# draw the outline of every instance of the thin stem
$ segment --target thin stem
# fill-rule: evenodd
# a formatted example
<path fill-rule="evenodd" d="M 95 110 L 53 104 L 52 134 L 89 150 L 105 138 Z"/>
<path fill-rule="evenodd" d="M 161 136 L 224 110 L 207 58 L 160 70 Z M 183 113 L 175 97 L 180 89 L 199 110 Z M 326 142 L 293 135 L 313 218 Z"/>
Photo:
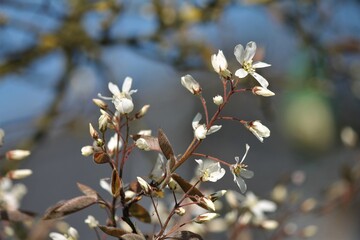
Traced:
<path fill-rule="evenodd" d="M 155 211 L 156 214 L 161 228 L 163 228 L 163 225 L 159 214 L 157 209 L 157 205 L 156 205 L 152 196 L 150 195 L 151 200 L 154 207 Z"/>
<path fill-rule="evenodd" d="M 230 167 L 232 165 L 218 158 L 214 157 L 210 155 L 199 153 L 192 153 L 193 156 L 197 156 L 210 159 L 225 165 Z"/>
<path fill-rule="evenodd" d="M 126 136 L 125 138 L 123 152 L 121 162 L 119 174 L 120 178 L 122 178 L 122 175 L 125 162 L 126 158 L 128 154 L 127 153 L 127 148 L 129 137 L 129 119 L 127 115 L 126 116 Z"/>
<path fill-rule="evenodd" d="M 208 113 L 206 102 L 206 101 L 202 95 L 199 96 L 203 107 L 206 119 L 206 123 L 208 126 L 209 122 L 209 118 Z"/>

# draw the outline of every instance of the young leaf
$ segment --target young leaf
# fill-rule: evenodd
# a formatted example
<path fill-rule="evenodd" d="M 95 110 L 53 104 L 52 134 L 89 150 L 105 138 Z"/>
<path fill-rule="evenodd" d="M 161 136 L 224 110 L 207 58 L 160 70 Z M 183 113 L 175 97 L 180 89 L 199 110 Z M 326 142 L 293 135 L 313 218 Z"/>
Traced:
<path fill-rule="evenodd" d="M 45 220 L 57 218 L 65 216 L 81 210 L 97 202 L 97 198 L 96 197 L 84 196 L 80 196 L 69 200 L 59 202 L 52 207 L 49 208 L 45 213 L 43 219 Z"/>
<path fill-rule="evenodd" d="M 79 183 L 77 183 L 77 185 L 81 192 L 85 194 L 87 196 L 91 197 L 98 198 L 98 193 L 93 189 L 86 185 Z"/>
<path fill-rule="evenodd" d="M 118 238 L 128 233 L 124 230 L 118 228 L 106 226 L 100 225 L 98 227 L 105 233 L 111 236 L 118 237 Z"/>
<path fill-rule="evenodd" d="M 148 213 L 146 209 L 139 204 L 135 203 L 132 203 L 129 209 L 130 215 L 136 218 L 141 221 L 146 223 L 150 223 L 151 222 L 151 218 L 149 213 Z"/>
<path fill-rule="evenodd" d="M 98 164 L 102 164 L 110 162 L 110 157 L 104 152 L 96 152 L 95 154 L 94 152 L 93 158 L 94 162 Z"/>
<path fill-rule="evenodd" d="M 143 236 L 138 234 L 131 233 L 127 233 L 129 234 L 126 234 L 120 237 L 120 239 L 125 240 L 145 240 L 147 239 Z"/>
<path fill-rule="evenodd" d="M 203 238 L 199 235 L 195 233 L 188 231 L 179 231 L 181 232 L 177 232 L 172 238 L 171 236 L 171 239 L 180 240 L 203 240 Z"/>
<path fill-rule="evenodd" d="M 150 150 L 155 151 L 161 152 L 160 146 L 159 145 L 158 138 L 151 136 L 137 135 L 133 135 L 132 137 L 135 142 L 140 138 L 144 139 L 145 140 L 147 144 L 150 149 Z"/>
<path fill-rule="evenodd" d="M 158 133 L 158 140 L 160 148 L 164 155 L 168 160 L 174 157 L 174 152 L 172 147 L 167 137 L 161 128 L 160 130 L 159 128 Z"/>
<path fill-rule="evenodd" d="M 120 195 L 121 183 L 121 181 L 117 170 L 115 168 L 112 173 L 111 184 L 111 188 L 113 196 L 116 197 Z"/>
<path fill-rule="evenodd" d="M 200 197 L 204 197 L 204 196 L 201 191 L 185 180 L 177 174 L 175 173 L 174 173 L 171 175 L 174 180 L 180 185 L 181 189 L 185 192 L 187 192 L 189 197 L 192 201 L 197 202 Z M 207 210 L 211 210 L 213 209 L 209 209 L 207 205 L 201 202 L 200 201 L 197 205 Z"/>

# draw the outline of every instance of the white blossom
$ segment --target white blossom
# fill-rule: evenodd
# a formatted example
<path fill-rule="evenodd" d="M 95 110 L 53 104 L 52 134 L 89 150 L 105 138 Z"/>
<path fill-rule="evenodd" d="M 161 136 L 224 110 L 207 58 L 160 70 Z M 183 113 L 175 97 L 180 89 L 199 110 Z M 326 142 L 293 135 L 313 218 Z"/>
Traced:
<path fill-rule="evenodd" d="M 104 178 L 99 180 L 101 181 L 99 182 L 101 187 L 102 188 L 106 191 L 110 193 L 112 196 L 112 192 L 111 187 L 109 183 L 109 178 Z"/>
<path fill-rule="evenodd" d="M 150 145 L 149 144 L 146 140 L 147 139 L 141 138 L 140 138 L 136 140 L 135 145 L 140 149 L 146 151 L 150 151 L 151 149 Z"/>
<path fill-rule="evenodd" d="M 257 86 L 252 89 L 253 94 L 260 96 L 267 97 L 274 96 L 275 94 L 275 93 L 266 88 L 258 86 Z"/>
<path fill-rule="evenodd" d="M 155 164 L 151 172 L 149 178 L 157 182 L 161 180 L 163 177 L 165 173 L 166 167 L 166 161 L 165 157 L 161 154 L 159 153 Z"/>
<path fill-rule="evenodd" d="M 72 227 L 71 226 L 68 230 L 68 232 L 64 234 L 57 233 L 55 232 L 51 232 L 49 235 L 49 237 L 53 240 L 75 240 L 79 239 L 79 235 L 76 229 Z"/>
<path fill-rule="evenodd" d="M 119 138 L 117 133 L 115 133 L 110 139 L 107 144 L 107 147 L 110 153 L 113 154 L 116 150 L 117 148 L 118 152 L 120 150 L 122 146 L 122 142 Z"/>
<path fill-rule="evenodd" d="M 253 171 L 248 170 L 246 169 L 247 165 L 243 164 L 243 162 L 245 159 L 247 155 L 249 148 L 250 148 L 248 144 L 246 144 L 246 150 L 244 155 L 241 161 L 239 161 L 239 157 L 235 157 L 236 163 L 237 164 L 231 165 L 230 169 L 233 175 L 234 179 L 233 179 L 240 189 L 240 190 L 242 193 L 246 192 L 247 188 L 247 186 L 243 178 L 247 178 L 248 179 L 253 177 L 254 175 Z"/>
<path fill-rule="evenodd" d="M 88 216 L 85 220 L 84 222 L 87 224 L 88 224 L 89 228 L 96 228 L 99 224 L 99 223 L 92 215 L 88 215 Z"/>
<path fill-rule="evenodd" d="M 104 99 L 108 100 L 112 100 L 113 104 L 114 104 L 117 111 L 121 114 L 125 114 L 129 113 L 133 111 L 134 106 L 131 95 L 136 92 L 138 91 L 136 90 L 131 90 L 132 80 L 132 78 L 128 77 L 126 77 L 123 83 L 122 87 L 122 91 L 119 90 L 118 86 L 111 82 L 109 82 L 108 87 L 110 91 L 113 95 L 113 97 L 105 97 L 100 94 L 98 94 L 98 96 Z"/>
<path fill-rule="evenodd" d="M 220 73 L 225 70 L 227 69 L 228 65 L 227 61 L 222 51 L 220 50 L 219 49 L 218 54 L 213 54 L 211 57 L 211 62 L 213 67 L 215 71 L 215 72 Z"/>
<path fill-rule="evenodd" d="M 259 200 L 255 194 L 251 192 L 248 192 L 242 202 L 240 206 L 248 209 L 253 215 L 253 221 L 257 223 L 259 223 L 265 220 L 266 219 L 265 212 L 274 212 L 277 208 L 275 203 L 271 201 L 267 200 Z"/>
<path fill-rule="evenodd" d="M 208 135 L 209 135 L 216 132 L 221 129 L 222 126 L 220 125 L 214 125 L 209 128 L 211 129 L 207 129 L 206 126 L 206 124 L 199 124 L 200 121 L 202 117 L 203 116 L 199 113 L 197 113 L 192 122 L 192 126 L 194 131 L 194 136 L 199 140 L 205 139 L 207 134 Z"/>
<path fill-rule="evenodd" d="M 201 93 L 201 88 L 199 84 L 192 76 L 188 74 L 182 77 L 181 78 L 181 84 L 193 94 L 196 95 L 200 93 Z"/>
<path fill-rule="evenodd" d="M 142 130 L 137 133 L 138 135 L 147 136 L 151 136 L 152 132 L 152 130 Z"/>
<path fill-rule="evenodd" d="M 244 48 L 241 44 L 236 45 L 234 50 L 234 54 L 239 63 L 243 66 L 235 72 L 236 77 L 242 78 L 246 77 L 249 73 L 251 75 L 259 82 L 262 87 L 267 88 L 269 84 L 268 83 L 266 79 L 259 74 L 255 72 L 256 67 L 257 68 L 262 68 L 271 66 L 272 65 L 262 62 L 257 62 L 253 63 L 253 57 L 255 56 L 256 48 L 256 43 L 251 41 L 246 46 L 245 51 Z"/>
<path fill-rule="evenodd" d="M 220 105 L 223 103 L 223 97 L 220 95 L 215 95 L 217 96 L 213 97 L 213 102 L 217 105 L 219 106 Z"/>
<path fill-rule="evenodd" d="M 12 183 L 11 179 L 10 179 L 6 177 L 2 177 L 0 181 L 0 208 L 5 209 L 10 211 L 17 210 L 20 206 L 20 202 L 21 200 L 27 192 L 27 189 L 25 185 L 20 183 L 14 184 Z"/>
<path fill-rule="evenodd" d="M 195 159 L 195 160 L 199 165 L 198 171 L 200 176 L 201 181 L 205 182 L 208 181 L 215 182 L 217 181 L 223 177 L 225 173 L 225 169 L 221 167 L 219 162 L 216 162 L 208 160 L 204 161 L 200 159 Z"/>
<path fill-rule="evenodd" d="M 194 222 L 202 224 L 201 223 L 207 222 L 219 216 L 219 214 L 215 213 L 204 213 L 202 214 L 201 214 L 194 219 Z"/>
<path fill-rule="evenodd" d="M 252 121 L 248 123 L 247 123 L 246 127 L 262 142 L 263 142 L 263 138 L 266 138 L 270 136 L 270 130 L 259 121 L 257 120 L 253 121 Z"/>

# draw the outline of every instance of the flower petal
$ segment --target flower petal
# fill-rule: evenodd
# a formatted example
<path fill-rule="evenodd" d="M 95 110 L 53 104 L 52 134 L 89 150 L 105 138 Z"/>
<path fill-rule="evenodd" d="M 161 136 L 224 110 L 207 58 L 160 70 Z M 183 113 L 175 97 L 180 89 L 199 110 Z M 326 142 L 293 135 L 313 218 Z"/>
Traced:
<path fill-rule="evenodd" d="M 221 129 L 222 126 L 220 125 L 213 125 L 213 127 L 212 125 L 208 131 L 207 130 L 207 135 L 214 133 Z"/>
<path fill-rule="evenodd" d="M 267 200 L 262 200 L 260 201 L 259 201 L 257 205 L 259 205 L 256 207 L 259 207 L 262 211 L 267 212 L 274 212 L 277 208 L 275 203 L 271 201 Z"/>
<path fill-rule="evenodd" d="M 111 93 L 116 96 L 120 95 L 121 92 L 120 91 L 117 85 L 111 82 L 109 82 L 108 85 L 108 87 Z"/>
<path fill-rule="evenodd" d="M 248 73 L 245 69 L 241 68 L 239 69 L 235 72 L 235 76 L 240 77 L 238 78 L 243 78 L 247 76 L 248 74 Z"/>
<path fill-rule="evenodd" d="M 257 47 L 255 42 L 251 41 L 252 42 L 247 43 L 245 50 L 244 57 L 243 61 L 248 62 L 250 60 L 252 60 L 256 52 L 256 49 Z"/>
<path fill-rule="evenodd" d="M 240 44 L 239 44 L 235 46 L 234 50 L 234 54 L 237 60 L 240 64 L 243 64 L 244 62 L 244 49 L 242 45 Z"/>
<path fill-rule="evenodd" d="M 241 169 L 240 174 L 241 177 L 248 179 L 252 178 L 254 176 L 254 172 L 250 170 L 246 169 Z"/>
<path fill-rule="evenodd" d="M 240 163 L 242 163 L 246 157 L 248 153 L 250 147 L 247 143 L 246 145 L 246 149 L 245 154 L 244 154 L 242 159 Z M 238 163 L 238 160 L 237 161 Z"/>
<path fill-rule="evenodd" d="M 267 80 L 259 74 L 255 72 L 251 73 L 251 74 L 259 83 L 262 87 L 267 88 L 269 84 Z"/>
<path fill-rule="evenodd" d="M 129 93 L 131 89 L 132 82 L 132 78 L 130 77 L 126 77 L 124 80 L 122 87 L 122 92 Z"/>
<path fill-rule="evenodd" d="M 244 180 L 245 179 L 240 178 L 242 177 L 237 177 L 235 181 L 239 188 L 242 193 L 245 193 L 247 189 L 247 186 Z"/>
<path fill-rule="evenodd" d="M 199 123 L 202 117 L 201 113 L 197 113 L 192 122 L 192 126 L 194 130 L 199 126 Z"/>
<path fill-rule="evenodd" d="M 254 69 L 255 68 L 263 68 L 271 66 L 272 65 L 264 62 L 257 62 L 252 65 Z"/>

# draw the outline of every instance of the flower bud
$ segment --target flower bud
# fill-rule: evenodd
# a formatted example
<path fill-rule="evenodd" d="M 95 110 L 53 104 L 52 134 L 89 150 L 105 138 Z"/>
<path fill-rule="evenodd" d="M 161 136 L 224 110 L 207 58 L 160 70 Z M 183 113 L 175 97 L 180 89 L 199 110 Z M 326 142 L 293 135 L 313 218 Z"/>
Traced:
<path fill-rule="evenodd" d="M 146 194 L 150 194 L 151 192 L 151 187 L 145 180 L 140 177 L 137 177 L 138 182 L 140 186 L 145 193 Z"/>
<path fill-rule="evenodd" d="M 220 105 L 223 103 L 223 97 L 220 95 L 216 95 L 218 96 L 213 97 L 213 102 L 217 105 L 219 106 Z"/>
<path fill-rule="evenodd" d="M 302 203 L 300 207 L 301 211 L 305 212 L 309 212 L 313 210 L 316 206 L 317 205 L 317 201 L 313 198 L 309 198 L 307 199 Z"/>
<path fill-rule="evenodd" d="M 25 158 L 31 154 L 31 152 L 27 150 L 11 150 L 7 152 L 6 153 L 6 158 L 9 160 L 21 160 Z"/>
<path fill-rule="evenodd" d="M 152 131 L 150 130 L 142 130 L 138 132 L 138 135 L 147 136 L 151 136 Z"/>
<path fill-rule="evenodd" d="M 265 220 L 261 222 L 261 226 L 265 229 L 268 230 L 272 230 L 277 228 L 279 224 L 277 221 L 273 220 Z"/>
<path fill-rule="evenodd" d="M 198 82 L 190 75 L 186 75 L 182 77 L 181 78 L 181 82 L 183 86 L 189 90 L 192 94 L 196 95 L 200 94 L 202 89 L 201 88 Z"/>
<path fill-rule="evenodd" d="M 140 110 L 140 111 L 135 114 L 135 118 L 139 119 L 143 117 L 147 113 L 149 108 L 150 108 L 150 105 L 144 105 Z"/>
<path fill-rule="evenodd" d="M 246 127 L 262 142 L 263 142 L 263 138 L 266 138 L 270 136 L 270 131 L 267 127 L 262 124 L 261 123 L 260 121 L 256 120 L 257 121 L 252 121 L 248 123 L 247 123 Z"/>
<path fill-rule="evenodd" d="M 104 110 L 106 110 L 108 106 L 105 102 L 100 99 L 95 98 L 91 100 L 93 101 L 93 103 L 99 107 Z"/>
<path fill-rule="evenodd" d="M 303 229 L 302 228 L 301 235 L 304 238 L 308 238 L 312 237 L 317 233 L 318 229 L 318 227 L 314 225 L 310 225 L 308 226 Z"/>
<path fill-rule="evenodd" d="M 175 179 L 171 178 L 170 179 L 168 183 L 169 190 L 170 189 L 174 191 L 180 188 L 179 187 L 179 186 L 177 182 L 173 180 Z"/>
<path fill-rule="evenodd" d="M 205 124 L 201 125 L 200 125 L 195 129 L 194 133 L 195 137 L 199 140 L 205 139 L 208 131 L 206 128 Z"/>
<path fill-rule="evenodd" d="M 140 149 L 146 151 L 150 151 L 151 149 L 147 141 L 143 138 L 140 138 L 136 140 L 135 145 Z"/>
<path fill-rule="evenodd" d="M 216 72 L 220 74 L 222 72 L 227 69 L 228 65 L 227 61 L 222 51 L 220 50 L 219 49 L 218 54 L 213 54 L 211 57 L 211 62 L 213 67 L 215 71 Z"/>
<path fill-rule="evenodd" d="M 83 156 L 89 156 L 93 154 L 94 153 L 94 149 L 93 146 L 85 146 L 81 148 L 81 152 Z"/>
<path fill-rule="evenodd" d="M 215 213 L 206 213 L 202 214 L 196 217 L 193 221 L 200 224 L 206 222 L 207 222 L 219 216 L 219 214 Z"/>
<path fill-rule="evenodd" d="M 227 191 L 228 190 L 221 190 L 219 191 L 218 191 L 209 195 L 209 199 L 213 202 L 214 202 L 220 198 L 221 197 L 225 195 Z"/>
<path fill-rule="evenodd" d="M 6 175 L 8 178 L 13 180 L 22 179 L 27 177 L 31 175 L 32 174 L 32 170 L 28 169 L 17 169 L 19 170 L 15 170 L 9 171 Z"/>
<path fill-rule="evenodd" d="M 209 199 L 205 197 L 203 197 L 200 199 L 200 203 L 204 204 L 207 208 L 208 210 L 215 211 L 215 206 L 213 202 Z"/>
<path fill-rule="evenodd" d="M 92 215 L 88 215 L 88 216 L 85 220 L 84 222 L 87 224 L 88 224 L 89 228 L 93 229 L 97 227 L 99 224 L 99 223 Z"/>
<path fill-rule="evenodd" d="M 175 209 L 175 213 L 179 215 L 179 216 L 183 216 L 186 212 L 186 210 L 182 207 L 177 208 Z"/>
<path fill-rule="evenodd" d="M 266 88 L 258 86 L 257 86 L 252 89 L 252 93 L 255 95 L 266 97 L 274 96 L 276 94 Z"/>
<path fill-rule="evenodd" d="M 111 120 L 111 118 L 109 114 L 105 111 L 101 109 L 100 108 L 101 116 L 100 116 L 98 121 L 99 123 L 99 129 L 101 132 L 105 132 L 107 128 L 108 124 Z"/>
<path fill-rule="evenodd" d="M 99 138 L 99 134 L 98 133 L 93 127 L 91 123 L 89 123 L 89 129 L 91 137 L 95 140 L 97 140 Z"/>
<path fill-rule="evenodd" d="M 271 196 L 274 201 L 278 203 L 282 203 L 286 200 L 288 193 L 288 192 L 285 186 L 281 184 L 275 186 L 271 193 Z"/>

